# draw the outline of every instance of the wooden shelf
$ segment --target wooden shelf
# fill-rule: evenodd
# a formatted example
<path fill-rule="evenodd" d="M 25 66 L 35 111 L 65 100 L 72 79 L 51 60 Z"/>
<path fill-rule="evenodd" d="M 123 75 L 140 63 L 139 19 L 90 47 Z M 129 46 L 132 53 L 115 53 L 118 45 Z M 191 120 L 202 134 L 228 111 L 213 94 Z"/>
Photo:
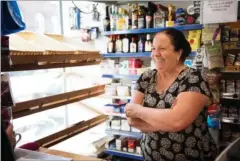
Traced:
<path fill-rule="evenodd" d="M 240 102 L 240 99 L 228 98 L 221 98 L 220 101 L 221 105 L 222 104 L 234 105 L 239 106 Z"/>
<path fill-rule="evenodd" d="M 75 55 L 12 55 L 10 56 L 12 63 L 12 65 L 8 67 L 4 66 L 2 66 L 2 72 L 17 71 L 29 70 L 46 69 L 54 68 L 73 67 L 80 66 L 95 65 L 100 63 L 103 57 L 99 54 L 77 54 Z"/>
<path fill-rule="evenodd" d="M 236 79 L 240 79 L 240 72 L 230 72 L 225 71 L 221 72 L 222 76 L 220 76 L 224 79 L 233 80 L 234 79 L 238 80 Z"/>
<path fill-rule="evenodd" d="M 105 85 L 99 85 L 101 86 L 90 87 L 92 88 L 87 88 L 70 92 L 63 93 L 51 96 L 41 98 L 28 101 L 26 101 L 18 103 L 12 108 L 13 116 L 14 119 L 17 118 L 29 115 L 35 113 L 51 109 L 68 104 L 76 102 L 82 100 L 100 95 L 104 93 L 104 91 Z"/>

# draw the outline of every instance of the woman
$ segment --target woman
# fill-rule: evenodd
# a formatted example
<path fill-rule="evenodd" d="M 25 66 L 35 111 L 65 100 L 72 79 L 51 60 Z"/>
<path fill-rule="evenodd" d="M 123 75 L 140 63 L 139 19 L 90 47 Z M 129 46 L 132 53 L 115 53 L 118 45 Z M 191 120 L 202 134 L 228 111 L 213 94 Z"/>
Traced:
<path fill-rule="evenodd" d="M 216 146 L 208 130 L 206 122 L 207 118 L 206 113 L 206 107 L 211 103 L 210 96 L 211 95 L 207 84 L 200 72 L 185 66 L 184 62 L 186 58 L 191 53 L 191 48 L 183 33 L 176 29 L 169 28 L 157 33 L 153 41 L 152 58 L 155 63 L 156 69 L 145 72 L 142 74 L 137 82 L 131 102 L 126 107 L 126 113 L 129 124 L 139 129 L 143 132 L 143 137 L 141 141 L 141 146 L 145 160 L 148 161 L 168 161 L 172 160 L 177 161 L 199 161 L 214 160 L 216 152 Z"/>

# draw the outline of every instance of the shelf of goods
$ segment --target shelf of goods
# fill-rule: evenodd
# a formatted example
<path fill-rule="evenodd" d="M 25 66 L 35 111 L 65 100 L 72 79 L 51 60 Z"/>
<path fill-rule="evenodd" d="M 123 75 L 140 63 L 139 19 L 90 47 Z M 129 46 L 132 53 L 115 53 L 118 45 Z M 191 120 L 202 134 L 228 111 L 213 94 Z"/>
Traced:
<path fill-rule="evenodd" d="M 225 71 L 220 73 L 223 75 L 221 76 L 223 80 L 224 79 L 231 80 L 235 79 L 236 80 L 240 79 L 240 72 L 236 71 L 237 72 L 233 71 L 231 72 Z"/>
<path fill-rule="evenodd" d="M 112 35 L 129 34 L 139 34 L 152 33 L 156 33 L 161 31 L 165 29 L 166 28 L 147 28 L 145 29 L 141 29 L 129 30 L 113 31 L 108 31 L 104 32 L 104 35 Z M 190 25 L 176 26 L 172 27 L 182 31 L 191 30 L 201 30 L 203 27 L 203 25 L 199 24 L 192 24 L 194 25 Z"/>
<path fill-rule="evenodd" d="M 133 58 L 140 57 L 144 58 L 144 57 L 148 58 L 149 57 L 150 59 L 151 55 L 151 52 L 139 52 L 135 53 L 106 53 L 102 54 L 103 56 L 103 58 Z M 194 57 L 196 54 L 196 52 L 191 52 L 189 56 L 192 57 Z"/>
<path fill-rule="evenodd" d="M 2 66 L 2 71 L 11 71 L 32 70 L 41 69 L 58 68 L 67 67 L 82 66 L 99 64 L 101 62 L 102 58 L 98 51 L 86 50 L 81 50 L 80 51 L 81 47 L 57 41 L 45 35 L 38 34 L 30 32 L 21 32 L 17 34 L 10 35 L 9 50 L 9 57 L 3 59 L 1 60 L 6 62 Z"/>
<path fill-rule="evenodd" d="M 143 161 L 144 159 L 142 155 L 136 154 L 125 152 L 115 150 L 107 149 L 103 151 L 105 152 L 104 153 L 117 156 L 122 157 L 128 158 L 131 159 L 139 160 Z"/>
<path fill-rule="evenodd" d="M 240 104 L 240 99 L 238 98 L 221 98 L 220 101 L 222 104 L 227 104 L 239 106 Z"/>
<path fill-rule="evenodd" d="M 233 124 L 238 125 L 240 126 L 240 123 L 238 119 L 230 118 L 226 117 L 222 117 L 221 122 L 229 124 Z"/>
<path fill-rule="evenodd" d="M 119 130 L 107 129 L 106 132 L 107 134 L 112 135 L 118 135 L 130 137 L 134 138 L 138 138 L 138 139 L 142 138 L 142 133 L 138 132 L 134 132 Z"/>

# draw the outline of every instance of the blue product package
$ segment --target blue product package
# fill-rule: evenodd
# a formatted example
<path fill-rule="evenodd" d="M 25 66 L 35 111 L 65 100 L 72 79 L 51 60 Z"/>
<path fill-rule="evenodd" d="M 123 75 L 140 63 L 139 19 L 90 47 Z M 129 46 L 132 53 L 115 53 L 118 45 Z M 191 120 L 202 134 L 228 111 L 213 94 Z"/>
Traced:
<path fill-rule="evenodd" d="M 18 32 L 24 30 L 26 27 L 25 23 L 22 21 L 22 17 L 17 3 L 16 1 L 1 1 L 1 36 L 2 36 Z"/>

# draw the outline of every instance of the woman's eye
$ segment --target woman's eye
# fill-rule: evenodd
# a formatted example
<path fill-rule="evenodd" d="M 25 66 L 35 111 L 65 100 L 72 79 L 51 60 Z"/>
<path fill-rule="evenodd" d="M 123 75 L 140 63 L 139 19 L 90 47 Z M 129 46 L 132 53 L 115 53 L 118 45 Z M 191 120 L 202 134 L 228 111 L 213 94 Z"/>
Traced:
<path fill-rule="evenodd" d="M 155 50 L 154 46 L 152 49 L 153 50 Z"/>

